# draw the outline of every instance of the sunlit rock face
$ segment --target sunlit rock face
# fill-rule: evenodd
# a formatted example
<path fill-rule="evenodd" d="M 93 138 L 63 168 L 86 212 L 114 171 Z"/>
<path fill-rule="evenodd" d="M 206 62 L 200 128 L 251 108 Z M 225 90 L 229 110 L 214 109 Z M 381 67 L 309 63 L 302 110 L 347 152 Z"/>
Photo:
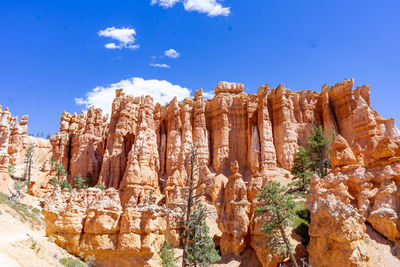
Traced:
<path fill-rule="evenodd" d="M 281 85 L 271 90 L 268 85 L 260 87 L 256 95 L 244 93 L 244 84 L 221 82 L 216 86 L 214 99 L 204 99 L 202 90 L 195 91 L 193 99 L 188 98 L 179 103 L 175 97 L 166 107 L 154 102 L 151 97 L 125 96 L 122 90 L 117 90 L 109 123 L 98 109 L 91 108 L 86 115 L 63 113 L 59 132 L 51 140 L 54 154 L 71 174 L 92 175 L 97 184 L 104 183 L 108 189 L 103 192 L 92 189 L 71 193 L 55 191 L 46 203 L 45 214 L 48 233 L 56 236 L 58 243 L 73 253 L 96 254 L 96 258 L 105 265 L 134 263 L 141 265 L 157 266 L 161 262 L 157 255 L 166 234 L 177 247 L 181 240 L 186 178 L 191 172 L 189 158 L 192 150 L 196 152 L 195 169 L 211 181 L 203 201 L 215 206 L 218 216 L 212 227 L 218 227 L 222 234 L 213 238 L 223 254 L 239 254 L 249 248 L 254 249 L 262 266 L 276 266 L 282 260 L 272 256 L 264 246 L 261 229 L 263 218 L 254 214 L 257 192 L 269 181 L 276 179 L 289 183 L 293 158 L 300 145 L 305 145 L 313 123 L 322 125 L 329 136 L 334 132 L 337 136 L 332 145 L 332 171 L 324 178 L 313 177 L 307 204 L 311 211 L 309 258 L 312 266 L 371 266 L 371 261 L 379 265 L 379 261 L 370 255 L 363 242 L 367 221 L 377 231 L 396 244 L 399 239 L 399 208 L 398 187 L 400 180 L 400 136 L 393 119 L 385 120 L 370 107 L 369 86 L 353 88 L 353 80 L 347 80 L 331 87 L 324 85 L 321 92 L 307 91 L 292 91 Z M 94 202 L 101 203 L 103 198 L 111 206 L 104 207 Z M 0 132 L 5 140 L 9 134 L 6 129 Z"/>
<path fill-rule="evenodd" d="M 370 223 L 375 230 L 383 235 L 392 242 L 394 251 L 399 247 L 399 213 L 400 209 L 399 202 L 400 154 L 400 144 L 398 140 L 398 131 L 391 120 L 385 120 L 375 111 L 370 106 L 369 87 L 363 86 L 351 91 L 353 81 L 346 81 L 329 88 L 325 88 L 325 97 L 332 98 L 331 104 L 339 134 L 332 144 L 331 162 L 333 169 L 324 179 L 314 176 L 311 182 L 311 190 L 307 197 L 307 205 L 311 212 L 310 236 L 311 240 L 308 249 L 310 256 L 310 263 L 314 266 L 378 266 L 382 265 L 381 259 L 371 252 L 366 243 L 366 222 Z"/>
<path fill-rule="evenodd" d="M 28 136 L 28 115 L 23 115 L 19 122 L 17 116 L 13 117 L 8 108 L 2 109 L 0 104 L 0 191 L 3 192 L 9 193 L 9 188 L 13 188 L 13 184 L 8 173 L 8 168 L 11 164 L 15 168 L 17 177 L 22 177 L 24 172 L 25 160 L 25 153 L 27 148 L 32 147 L 33 155 L 33 164 L 31 172 L 32 176 L 30 181 L 40 184 L 40 181 L 44 179 L 46 184 L 45 176 L 49 173 L 41 168 L 41 167 L 50 157 L 51 146 L 48 140 L 38 137 Z"/>

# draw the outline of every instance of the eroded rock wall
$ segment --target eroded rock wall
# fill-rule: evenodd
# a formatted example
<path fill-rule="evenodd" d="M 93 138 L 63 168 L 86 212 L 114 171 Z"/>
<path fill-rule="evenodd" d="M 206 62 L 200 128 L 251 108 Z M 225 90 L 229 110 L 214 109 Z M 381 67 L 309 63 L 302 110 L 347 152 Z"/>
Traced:
<path fill-rule="evenodd" d="M 341 118 L 337 122 L 339 133 L 332 145 L 331 162 L 333 169 L 324 179 L 314 176 L 311 182 L 311 190 L 307 197 L 307 205 L 311 212 L 310 235 L 311 239 L 308 247 L 310 263 L 314 266 L 382 266 L 381 258 L 373 256 L 368 245 L 368 239 L 366 235 L 366 223 L 371 224 L 375 231 L 383 235 L 393 243 L 393 252 L 400 246 L 399 208 L 400 146 L 396 129 L 390 120 L 385 120 L 374 111 L 369 105 L 369 87 L 360 87 L 353 91 L 349 89 L 352 85 L 352 81 L 346 81 L 330 88 L 327 95 L 332 98 L 333 113 L 336 118 Z"/>
<path fill-rule="evenodd" d="M 293 158 L 300 145 L 305 145 L 313 123 L 323 125 L 329 135 L 334 131 L 338 136 L 332 146 L 332 171 L 324 180 L 314 176 L 307 203 L 312 215 L 310 230 L 311 241 L 308 249 L 312 266 L 327 266 L 333 262 L 341 266 L 370 266 L 377 261 L 365 251 L 365 222 L 369 222 L 376 230 L 397 244 L 399 239 L 399 210 L 398 187 L 400 180 L 400 157 L 399 132 L 392 119 L 384 120 L 370 107 L 369 86 L 353 88 L 353 80 L 347 80 L 331 87 L 323 86 L 321 93 L 310 91 L 293 92 L 281 85 L 269 92 L 269 86 L 261 86 L 256 95 L 243 92 L 243 84 L 220 82 L 215 89 L 215 97 L 211 100 L 204 99 L 202 90 L 196 91 L 193 99 L 186 99 L 180 104 L 175 97 L 167 106 L 155 105 L 150 97 L 126 97 L 121 90 L 117 90 L 109 124 L 99 111 L 92 109 L 85 115 L 63 114 L 59 133 L 52 138 L 53 152 L 69 171 L 73 174 L 90 172 L 110 189 L 119 208 L 111 212 L 113 219 L 106 219 L 112 224 L 119 220 L 120 226 L 93 232 L 90 227 L 83 224 L 72 229 L 65 226 L 56 229 L 58 243 L 74 252 L 97 253 L 100 261 L 115 265 L 118 259 L 145 264 L 160 264 L 156 254 L 166 233 L 175 246 L 180 243 L 183 188 L 190 171 L 188 157 L 193 149 L 197 152 L 196 167 L 211 180 L 208 194 L 204 200 L 215 206 L 218 213 L 217 223 L 222 233 L 217 239 L 223 254 L 231 253 L 238 254 L 252 246 L 263 266 L 275 266 L 282 260 L 271 256 L 263 245 L 263 236 L 260 230 L 262 220 L 254 214 L 256 192 L 267 182 L 277 177 L 289 183 Z M 52 200 L 62 206 L 58 215 L 60 224 L 64 217 L 74 223 L 91 217 L 97 206 L 77 205 L 77 210 L 68 211 L 66 202 L 76 199 L 85 202 L 84 193 L 75 193 L 70 196 L 65 191 L 63 198 L 54 196 Z M 160 218 L 159 227 L 146 230 L 136 227 L 140 220 L 156 221 Z M 150 195 L 157 199 L 151 212 L 143 208 Z M 85 240 L 85 235 L 104 241 L 105 248 Z M 52 219 L 55 213 L 44 211 L 50 228 L 58 224 Z M 166 214 L 156 211 L 165 203 Z"/>

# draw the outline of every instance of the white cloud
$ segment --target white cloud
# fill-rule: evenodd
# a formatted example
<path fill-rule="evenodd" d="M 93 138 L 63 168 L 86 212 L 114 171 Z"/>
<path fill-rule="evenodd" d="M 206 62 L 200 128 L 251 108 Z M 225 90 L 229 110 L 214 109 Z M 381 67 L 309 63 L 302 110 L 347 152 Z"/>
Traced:
<path fill-rule="evenodd" d="M 168 8 L 173 6 L 178 2 L 181 0 L 151 0 L 151 5 L 154 5 L 158 3 L 161 6 L 165 8 Z"/>
<path fill-rule="evenodd" d="M 206 91 L 208 92 L 203 92 L 203 98 L 208 99 L 212 99 L 215 95 L 214 91 Z"/>
<path fill-rule="evenodd" d="M 171 68 L 171 66 L 166 64 L 150 63 L 150 66 L 164 68 Z"/>
<path fill-rule="evenodd" d="M 230 13 L 230 7 L 222 7 L 222 5 L 215 0 L 184 0 L 184 6 L 185 10 L 190 11 L 196 11 L 202 13 L 206 13 L 207 15 L 212 17 L 221 15 L 224 16 L 228 16 Z"/>
<path fill-rule="evenodd" d="M 108 43 L 104 46 L 108 49 L 121 49 L 122 47 L 122 45 L 117 45 L 114 43 Z"/>
<path fill-rule="evenodd" d="M 136 33 L 135 29 L 131 28 L 121 28 L 109 27 L 104 30 L 99 31 L 97 35 L 104 37 L 108 37 L 114 40 L 118 41 L 118 43 L 112 42 L 105 45 L 106 49 L 119 49 L 126 48 L 134 50 L 139 48 L 139 45 L 135 44 L 136 39 L 135 38 Z"/>
<path fill-rule="evenodd" d="M 172 58 L 178 58 L 180 55 L 181 54 L 177 52 L 177 51 L 173 49 L 168 49 L 170 50 L 167 50 L 164 52 L 165 56 Z"/>
<path fill-rule="evenodd" d="M 230 15 L 230 7 L 223 7 L 219 2 L 219 0 L 151 0 L 151 5 L 159 4 L 161 6 L 165 8 L 169 8 L 173 6 L 178 2 L 182 2 L 186 11 L 196 11 L 200 13 L 204 13 L 211 17 L 216 16 L 226 16 Z"/>
<path fill-rule="evenodd" d="M 154 104 L 158 102 L 163 105 L 169 103 L 175 95 L 180 102 L 185 98 L 190 96 L 190 90 L 186 88 L 171 83 L 165 80 L 155 80 L 157 79 L 146 80 L 138 77 L 134 77 L 129 79 L 123 80 L 105 87 L 99 86 L 87 93 L 85 98 L 75 98 L 75 103 L 79 105 L 84 105 L 86 109 L 93 105 L 97 108 L 101 108 L 103 112 L 111 114 L 111 108 L 112 102 L 115 97 L 115 89 L 123 88 L 126 94 L 135 96 L 148 95 L 152 96 L 154 100 Z"/>

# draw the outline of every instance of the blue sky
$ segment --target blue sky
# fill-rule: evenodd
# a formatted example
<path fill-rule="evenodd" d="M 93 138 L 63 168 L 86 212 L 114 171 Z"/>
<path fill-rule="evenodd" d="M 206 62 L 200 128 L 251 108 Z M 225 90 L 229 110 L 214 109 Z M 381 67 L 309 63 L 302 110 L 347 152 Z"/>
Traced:
<path fill-rule="evenodd" d="M 372 106 L 385 118 L 393 117 L 400 121 L 399 107 L 400 63 L 400 0 L 364 1 L 284 0 L 260 0 L 236 1 L 196 0 L 64 1 L 14 1 L 2 0 L 0 6 L 0 104 L 9 107 L 13 115 L 29 115 L 29 132 L 35 134 L 40 131 L 53 134 L 59 129 L 59 118 L 63 110 L 80 112 L 85 106 L 76 103 L 91 103 L 95 101 L 112 101 L 106 91 L 114 86 L 126 85 L 136 92 L 146 88 L 146 92 L 158 94 L 163 101 L 175 92 L 182 97 L 194 92 L 198 87 L 210 92 L 220 80 L 245 83 L 245 92 L 255 93 L 260 85 L 268 83 L 273 87 L 281 83 L 293 90 L 319 90 L 324 83 L 332 85 L 347 78 L 354 78 L 356 85 L 371 84 Z M 87 94 L 95 89 L 106 93 L 87 99 Z M 172 49 L 178 53 L 178 57 L 168 57 L 165 52 Z M 167 89 L 159 90 L 160 85 L 165 85 Z M 118 28 L 126 31 L 115 32 Z"/>

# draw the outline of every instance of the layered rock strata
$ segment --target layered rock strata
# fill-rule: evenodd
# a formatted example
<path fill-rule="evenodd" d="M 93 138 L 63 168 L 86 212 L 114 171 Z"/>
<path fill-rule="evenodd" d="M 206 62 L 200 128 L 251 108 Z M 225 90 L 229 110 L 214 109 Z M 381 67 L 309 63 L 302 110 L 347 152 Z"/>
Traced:
<path fill-rule="evenodd" d="M 362 241 L 365 235 L 365 222 L 369 222 L 376 230 L 395 243 L 399 241 L 398 218 L 399 212 L 397 190 L 400 172 L 399 157 L 399 133 L 392 119 L 384 120 L 370 107 L 369 86 L 353 88 L 353 80 L 347 80 L 331 87 L 323 86 L 321 93 L 310 91 L 293 92 L 281 85 L 269 92 L 269 86 L 261 86 L 256 95 L 243 92 L 243 84 L 220 82 L 215 89 L 215 97 L 211 100 L 204 99 L 202 90 L 196 91 L 193 99 L 186 99 L 180 104 L 175 97 L 167 106 L 155 105 L 150 97 L 137 97 L 125 96 L 121 90 L 117 90 L 109 123 L 94 109 L 80 116 L 63 113 L 60 132 L 52 138 L 53 152 L 69 171 L 74 174 L 91 172 L 97 181 L 119 190 L 115 195 L 115 200 L 121 208 L 119 213 L 121 225 L 119 229 L 85 232 L 83 224 L 74 230 L 58 228 L 58 243 L 74 252 L 95 253 L 93 244 L 80 243 L 85 234 L 95 234 L 104 239 L 107 245 L 98 255 L 102 262 L 115 262 L 117 254 L 136 263 L 140 254 L 147 263 L 157 264 L 156 252 L 160 245 L 152 242 L 131 247 L 121 236 L 126 235 L 127 240 L 139 240 L 140 231 L 162 240 L 163 233 L 169 236 L 175 245 L 180 243 L 183 190 L 190 171 L 188 158 L 193 149 L 198 154 L 194 166 L 211 179 L 208 194 L 204 200 L 216 206 L 218 213 L 218 225 L 223 235 L 218 242 L 223 254 L 232 253 L 239 254 L 246 248 L 253 247 L 263 266 L 276 266 L 280 260 L 269 255 L 262 243 L 263 236 L 260 230 L 262 219 L 253 214 L 256 206 L 255 193 L 267 182 L 293 167 L 293 158 L 300 145 L 305 145 L 313 123 L 322 125 L 330 135 L 333 131 L 338 135 L 332 146 L 332 171 L 324 180 L 314 177 L 307 202 L 312 218 L 310 229 L 311 242 L 308 249 L 312 266 L 321 266 L 335 262 L 340 266 L 367 265 L 374 262 L 363 249 Z M 129 223 L 131 214 L 154 218 L 139 207 L 145 204 L 149 195 L 158 199 L 155 211 L 164 203 L 170 212 L 159 216 L 162 220 L 160 228 L 145 231 L 134 227 Z M 88 207 L 77 205 L 75 221 L 88 217 Z M 69 218 L 68 209 L 62 208 L 57 216 Z M 290 175 L 286 175 L 280 178 L 289 182 Z M 63 203 L 61 198 L 53 197 L 53 201 Z M 155 244 L 153 249 L 145 248 L 147 244 Z M 46 217 L 55 216 L 45 211 Z M 88 152 L 84 151 L 93 143 Z M 58 224 L 48 221 L 52 225 Z"/>
<path fill-rule="evenodd" d="M 161 266 L 161 260 L 158 255 L 164 240 L 164 234 L 166 227 L 166 210 L 156 204 L 149 199 L 143 200 L 141 204 L 137 203 L 133 196 L 122 208 L 118 190 L 111 188 L 104 191 L 96 188 L 91 188 L 78 192 L 74 189 L 71 193 L 67 191 L 61 192 L 58 187 L 48 193 L 48 198 L 43 209 L 46 226 L 46 235 L 54 237 L 56 243 L 63 247 L 70 253 L 83 255 L 85 258 L 90 255 L 94 255 L 97 262 L 104 266 Z"/>
<path fill-rule="evenodd" d="M 351 89 L 352 84 L 350 80 L 336 86 L 328 94 L 332 101 L 336 118 L 340 118 L 337 122 L 339 134 L 332 145 L 331 163 L 333 168 L 331 172 L 322 179 L 316 176 L 311 180 L 311 189 L 307 199 L 307 204 L 311 212 L 310 235 L 311 239 L 308 249 L 310 256 L 310 263 L 314 266 L 330 266 L 334 265 L 349 266 L 378 266 L 382 264 L 379 258 L 373 257 L 368 253 L 366 231 L 366 223 L 371 224 L 374 229 L 393 242 L 393 249 L 400 246 L 399 209 L 400 145 L 396 128 L 391 120 L 385 120 L 374 111 L 369 105 L 369 87 L 360 87 L 353 91 Z"/>

